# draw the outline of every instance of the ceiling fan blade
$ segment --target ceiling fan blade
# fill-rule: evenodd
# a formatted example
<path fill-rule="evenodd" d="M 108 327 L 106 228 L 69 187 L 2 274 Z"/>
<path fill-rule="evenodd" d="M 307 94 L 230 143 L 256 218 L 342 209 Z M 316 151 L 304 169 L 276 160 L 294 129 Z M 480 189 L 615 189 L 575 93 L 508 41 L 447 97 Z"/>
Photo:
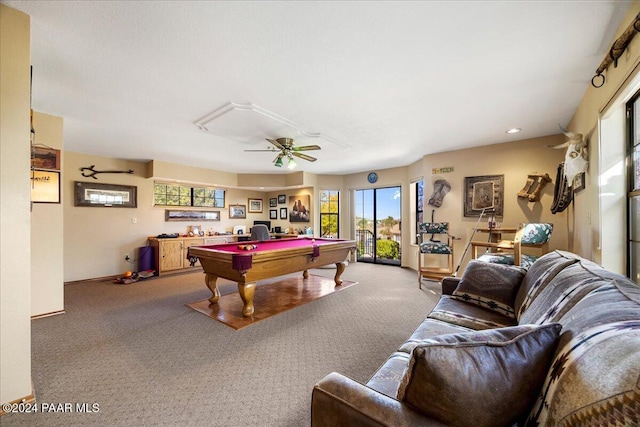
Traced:
<path fill-rule="evenodd" d="M 316 145 L 306 145 L 308 146 L 292 147 L 293 152 L 294 151 L 303 151 L 320 150 L 321 148 L 320 146 Z"/>
<path fill-rule="evenodd" d="M 266 140 L 278 148 L 278 149 L 283 150 L 285 149 L 285 147 L 277 141 L 272 139 L 266 138 Z"/>
<path fill-rule="evenodd" d="M 248 149 L 243 151 L 248 152 L 277 152 L 277 150 L 273 149 L 265 149 L 261 150 L 253 149 Z"/>
<path fill-rule="evenodd" d="M 297 152 L 292 152 L 291 154 L 294 156 L 301 158 L 308 161 L 313 162 L 317 160 L 316 158 Z"/>

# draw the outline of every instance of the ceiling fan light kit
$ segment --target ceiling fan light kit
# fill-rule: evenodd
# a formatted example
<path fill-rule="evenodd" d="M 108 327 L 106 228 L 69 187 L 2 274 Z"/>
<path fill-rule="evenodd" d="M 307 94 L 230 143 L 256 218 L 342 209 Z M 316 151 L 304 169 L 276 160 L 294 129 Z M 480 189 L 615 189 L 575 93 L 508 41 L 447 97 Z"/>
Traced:
<path fill-rule="evenodd" d="M 294 156 L 308 161 L 313 162 L 317 160 L 316 158 L 299 152 L 304 151 L 320 150 L 322 148 L 317 145 L 311 145 L 296 147 L 292 138 L 283 138 L 271 139 L 267 138 L 265 139 L 277 148 L 270 148 L 263 150 L 244 150 L 254 152 L 258 151 L 269 152 L 277 152 L 277 149 L 281 151 L 273 161 L 275 167 L 283 167 L 283 158 L 288 159 L 288 169 L 292 169 L 296 167 L 297 163 L 294 159 Z"/>

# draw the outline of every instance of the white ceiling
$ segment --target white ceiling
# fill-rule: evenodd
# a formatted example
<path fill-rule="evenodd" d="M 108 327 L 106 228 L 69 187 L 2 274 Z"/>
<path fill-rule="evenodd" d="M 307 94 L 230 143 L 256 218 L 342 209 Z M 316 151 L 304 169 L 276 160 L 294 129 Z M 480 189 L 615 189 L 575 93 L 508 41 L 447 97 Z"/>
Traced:
<path fill-rule="evenodd" d="M 323 150 L 308 153 L 319 158 L 314 164 L 300 160 L 297 169 L 320 174 L 345 174 L 407 165 L 427 154 L 560 133 L 558 123 L 566 126 L 609 47 L 630 1 L 536 1 L 331 2 L 79 1 L 7 1 L 1 2 L 31 15 L 34 110 L 63 117 L 65 150 L 123 159 L 158 160 L 223 171 L 243 173 L 285 173 L 289 170 L 273 167 L 274 153 L 243 151 L 268 147 L 263 138 L 294 137 L 297 145 L 318 144 Z M 201 130 L 195 123 L 216 110 L 220 113 Z M 520 134 L 506 135 L 505 129 L 522 127 Z"/>

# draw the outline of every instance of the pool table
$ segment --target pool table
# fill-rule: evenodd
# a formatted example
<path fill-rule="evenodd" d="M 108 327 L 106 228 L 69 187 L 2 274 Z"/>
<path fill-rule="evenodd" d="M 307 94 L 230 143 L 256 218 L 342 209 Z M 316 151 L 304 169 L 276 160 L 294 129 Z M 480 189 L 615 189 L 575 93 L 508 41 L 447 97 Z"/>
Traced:
<path fill-rule="evenodd" d="M 342 283 L 340 277 L 346 266 L 345 261 L 350 251 L 355 251 L 356 241 L 350 240 L 316 238 L 308 237 L 286 238 L 274 240 L 241 242 L 189 247 L 187 257 L 194 262 L 198 259 L 205 273 L 205 283 L 213 294 L 209 301 L 213 304 L 218 302 L 220 295 L 217 285 L 217 279 L 221 277 L 238 283 L 238 290 L 243 303 L 243 315 L 248 317 L 254 313 L 253 298 L 257 281 L 296 272 L 303 271 L 303 278 L 308 278 L 308 269 L 315 268 L 335 263 L 337 268 L 334 280 L 337 286 Z M 246 245 L 256 246 L 246 251 Z"/>

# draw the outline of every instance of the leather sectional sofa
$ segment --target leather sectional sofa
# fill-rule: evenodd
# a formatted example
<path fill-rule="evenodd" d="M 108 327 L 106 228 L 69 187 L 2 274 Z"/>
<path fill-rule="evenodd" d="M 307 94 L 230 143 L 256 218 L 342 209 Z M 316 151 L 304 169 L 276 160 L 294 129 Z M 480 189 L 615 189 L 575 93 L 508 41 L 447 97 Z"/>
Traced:
<path fill-rule="evenodd" d="M 312 395 L 312 426 L 513 426 L 640 426 L 640 288 L 627 278 L 606 270 L 594 263 L 569 252 L 554 251 L 538 259 L 528 270 L 518 267 L 471 261 L 460 278 L 443 279 L 443 295 L 435 308 L 411 335 L 363 385 L 334 371 L 315 385 Z"/>

